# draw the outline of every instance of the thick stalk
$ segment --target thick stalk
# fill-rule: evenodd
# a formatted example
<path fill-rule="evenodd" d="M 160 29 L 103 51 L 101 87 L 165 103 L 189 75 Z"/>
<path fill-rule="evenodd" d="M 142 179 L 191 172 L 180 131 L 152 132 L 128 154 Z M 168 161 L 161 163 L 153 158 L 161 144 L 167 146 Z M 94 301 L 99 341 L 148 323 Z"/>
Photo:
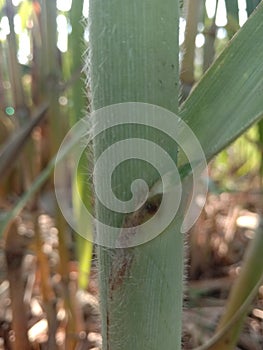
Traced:
<path fill-rule="evenodd" d="M 93 110 L 116 103 L 127 102 L 143 102 L 158 105 L 177 113 L 178 98 L 178 1 L 168 0 L 164 3 L 157 0 L 136 0 L 132 1 L 114 0 L 90 0 L 90 45 L 92 106 Z M 100 292 L 102 319 L 103 349 L 125 350 L 144 349 L 181 349 L 181 326 L 183 270 L 183 238 L 178 227 L 172 225 L 155 239 L 137 247 L 126 249 L 121 252 L 117 249 L 98 248 L 98 254 L 100 274 Z M 129 195 L 131 180 L 129 174 L 134 170 L 140 178 L 142 174 L 150 187 L 155 182 L 157 175 L 145 170 L 145 164 L 136 164 L 132 167 L 125 163 L 116 173 L 112 186 L 120 196 L 121 189 L 126 201 Z M 95 161 L 102 150 L 118 140 L 133 137 L 134 128 L 126 125 L 121 127 L 113 134 L 110 129 L 94 141 Z M 97 201 L 97 214 L 102 220 L 117 224 L 122 222 L 123 217 L 106 210 Z M 146 129 L 142 129 L 137 134 L 141 138 L 150 138 L 153 142 L 160 143 L 160 136 L 157 132 L 152 134 Z M 176 147 L 171 145 L 164 137 L 162 141 L 176 161 Z M 98 184 L 103 186 L 104 180 L 101 176 L 94 181 L 102 181 Z M 126 259 L 132 263 L 126 265 Z M 152 150 L 146 149 L 146 154 Z"/>

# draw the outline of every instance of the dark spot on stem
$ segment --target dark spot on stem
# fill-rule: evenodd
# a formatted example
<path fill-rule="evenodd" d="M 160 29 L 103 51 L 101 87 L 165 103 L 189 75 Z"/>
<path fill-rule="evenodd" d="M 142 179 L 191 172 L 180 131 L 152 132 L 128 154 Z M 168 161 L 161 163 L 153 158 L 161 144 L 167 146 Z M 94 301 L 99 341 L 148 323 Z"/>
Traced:
<path fill-rule="evenodd" d="M 153 214 L 156 213 L 157 209 L 158 211 L 158 205 L 156 203 L 148 202 L 146 203 L 146 207 L 145 207 L 147 211 L 149 214 Z"/>

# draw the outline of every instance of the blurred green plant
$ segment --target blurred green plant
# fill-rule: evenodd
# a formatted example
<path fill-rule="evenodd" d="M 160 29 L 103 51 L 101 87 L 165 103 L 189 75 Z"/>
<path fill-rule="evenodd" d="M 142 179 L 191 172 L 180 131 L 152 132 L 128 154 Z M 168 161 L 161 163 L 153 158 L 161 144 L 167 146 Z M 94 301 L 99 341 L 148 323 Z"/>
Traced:
<path fill-rule="evenodd" d="M 70 11 L 57 8 L 55 0 L 24 0 L 15 5 L 12 0 L 0 2 L 0 40 L 1 60 L 0 73 L 1 103 L 0 138 L 0 191 L 3 202 L 10 210 L 1 212 L 1 234 L 11 238 L 10 225 L 14 217 L 24 211 L 34 214 L 42 211 L 39 198 L 53 191 L 53 183 L 52 176 L 58 149 L 66 132 L 84 113 L 84 107 L 88 102 L 84 90 L 84 81 L 81 77 L 82 65 L 81 57 L 84 50 L 84 28 L 81 24 L 83 17 L 83 2 L 74 2 Z M 73 297 L 69 295 L 69 233 L 65 226 L 65 221 L 52 198 L 51 207 L 56 208 L 50 213 L 55 219 L 55 224 L 58 229 L 60 264 L 57 271 L 61 276 L 61 281 L 65 306 L 68 317 L 66 339 L 67 349 L 74 349 L 77 339 L 69 335 L 78 332 Z M 87 287 L 92 251 L 92 244 L 77 238 L 79 249 L 74 246 L 74 254 L 79 256 L 80 264 L 80 273 L 79 285 L 82 289 Z M 57 327 L 54 293 L 46 293 L 47 289 L 42 287 L 42 295 L 49 325 L 48 348 L 55 348 Z M 36 250 L 36 255 L 39 259 L 40 272 L 47 271 L 41 264 L 45 263 L 43 256 Z M 32 217 L 35 226 L 37 246 L 41 248 L 41 240 L 38 233 L 37 221 Z M 45 273 L 43 284 L 51 285 L 51 277 Z M 16 349 L 24 348 L 17 337 L 15 344 Z M 18 198 L 16 204 L 9 203 L 10 196 Z M 86 183 L 82 178 L 79 182 L 79 187 Z M 78 205 L 73 201 L 74 206 L 77 212 Z M 86 186 L 82 193 L 87 193 Z M 67 47 L 68 37 L 70 42 Z M 77 49 L 79 54 L 75 55 Z"/>
<path fill-rule="evenodd" d="M 100 288 L 102 309 L 103 349 L 165 348 L 170 349 L 181 349 L 181 341 L 178 337 L 181 332 L 181 312 L 183 275 L 182 262 L 184 254 L 184 247 L 180 232 L 180 217 L 155 239 L 140 246 L 130 248 L 120 254 L 118 249 L 99 248 L 98 257 L 101 271 Z M 175 42 L 174 33 L 179 12 L 174 2 L 168 3 L 160 9 L 158 0 L 152 4 L 153 12 L 145 10 L 146 1 L 136 1 L 132 3 L 134 14 L 131 19 L 132 6 L 120 1 L 95 1 L 91 2 L 90 20 L 91 50 L 91 87 L 93 106 L 94 110 L 110 104 L 131 101 L 154 103 L 176 112 L 178 103 L 176 92 L 172 103 L 165 88 L 156 88 L 157 79 L 153 71 L 146 76 L 145 72 L 157 66 L 158 78 L 169 86 L 172 80 L 176 86 L 179 78 L 171 74 L 167 78 L 167 71 L 159 69 L 160 57 L 164 54 L 166 63 L 171 57 L 171 48 L 164 47 L 160 50 L 162 39 L 156 35 L 154 43 L 160 47 L 155 49 L 158 54 L 152 56 L 152 42 L 150 36 L 157 24 L 156 11 L 165 19 L 158 34 L 160 36 L 165 32 L 165 42 Z M 202 78 L 179 110 L 180 117 L 191 127 L 202 146 L 208 161 L 221 151 L 263 116 L 262 93 L 257 88 L 263 84 L 262 47 L 258 46 L 263 34 L 263 3 L 245 24 Z M 95 141 L 95 159 L 105 147 L 113 142 L 107 134 Z M 97 201 L 97 215 L 104 220 L 110 217 L 110 222 L 116 222 L 115 213 L 107 213 Z M 117 141 L 129 134 L 131 128 L 128 124 L 126 129 L 122 128 L 115 134 Z M 126 172 L 119 169 L 116 176 L 119 184 L 127 184 Z M 177 165 L 181 166 L 187 164 L 187 160 L 179 149 Z M 95 179 L 103 187 L 106 170 Z M 144 169 L 151 187 L 157 181 Z M 148 58 L 147 68 L 142 65 L 139 52 L 143 52 L 143 58 Z M 179 46 L 176 53 L 173 50 L 174 64 L 178 67 Z M 131 69 L 128 57 L 130 52 L 134 54 Z M 128 72 L 125 78 L 116 72 Z M 147 295 L 147 304 L 143 301 Z M 138 164 L 139 173 L 142 165 Z M 122 220 L 117 216 L 117 223 Z M 125 33 L 133 33 L 129 37 Z"/>
<path fill-rule="evenodd" d="M 203 73 L 207 70 L 215 58 L 224 48 L 229 38 L 230 40 L 240 27 L 239 22 L 239 14 L 240 10 L 237 0 L 225 0 L 227 20 L 225 28 L 219 27 L 216 23 L 216 18 L 218 14 L 218 1 L 216 1 L 215 10 L 212 18 L 208 18 L 207 11 L 203 1 L 199 3 L 191 1 L 185 1 L 185 12 L 189 11 L 187 18 L 191 20 L 186 29 L 186 33 L 183 48 L 184 54 L 181 65 L 182 97 L 186 97 L 196 79 L 200 79 L 202 75 L 196 62 L 201 60 L 203 63 Z M 262 149 L 261 145 L 262 131 L 262 121 L 259 124 L 243 135 L 215 158 L 211 164 L 211 177 L 218 187 L 218 191 L 229 191 L 236 190 L 240 186 L 245 190 L 244 186 L 248 185 L 247 178 L 262 178 Z M 247 16 L 250 16 L 260 2 L 259 0 L 251 1 L 247 0 L 246 5 Z M 196 48 L 196 37 L 201 34 L 204 34 L 204 45 L 200 48 Z M 196 22 L 197 18 L 201 31 L 197 29 Z M 203 18 L 199 15 L 203 11 Z M 185 91 L 187 85 L 188 87 L 187 94 Z M 196 18 L 193 24 L 192 18 Z M 222 32 L 218 36 L 218 30 Z M 186 82 L 191 80 L 191 84 Z M 251 184 L 256 183 L 253 180 Z"/>
<path fill-rule="evenodd" d="M 58 148 L 66 130 L 84 114 L 89 102 L 84 93 L 85 82 L 82 77 L 82 53 L 84 49 L 84 27 L 81 23 L 83 2 L 73 2 L 70 11 L 57 10 L 55 1 L 25 0 L 15 7 L 11 0 L 0 2 L 0 99 L 1 103 L 0 120 L 0 192 L 4 201 L 14 195 L 19 197 L 16 203 L 7 213 L 1 213 L 1 234 L 5 231 L 10 238 L 8 227 L 30 200 L 34 199 L 28 209 L 32 210 L 38 202 L 38 198 L 47 188 L 52 190 L 52 181 L 48 180 L 53 172 Z M 179 114 L 189 125 L 198 137 L 209 160 L 262 117 L 263 72 L 262 67 L 262 40 L 263 34 L 262 21 L 263 7 L 261 2 L 257 11 L 241 29 L 212 67 L 207 69 L 225 45 L 227 37 L 231 38 L 238 29 L 236 1 L 226 1 L 228 19 L 223 38 L 219 37 L 216 22 L 216 10 L 213 18 L 208 18 L 203 1 L 190 5 L 200 5 L 200 13 L 192 13 L 195 20 L 191 35 L 185 42 L 191 53 L 187 68 L 191 86 L 198 77 L 195 71 L 198 64 L 200 73 L 209 69 L 198 85 L 179 109 Z M 104 345 L 125 343 L 125 349 L 136 349 L 135 339 L 127 338 L 127 332 L 131 335 L 137 334 L 143 337 L 140 344 L 149 345 L 148 338 L 154 346 L 180 349 L 183 255 L 183 238 L 173 237 L 178 225 L 176 221 L 169 233 L 165 232 L 155 240 L 132 251 L 138 261 L 121 293 L 129 304 L 131 299 L 140 302 L 141 294 L 149 296 L 148 304 L 136 309 L 141 315 L 139 323 L 136 317 L 132 318 L 135 306 L 131 304 L 131 310 L 117 312 L 120 300 L 118 294 L 110 301 L 106 277 L 110 274 L 112 260 L 116 252 L 100 248 L 99 255 L 101 270 L 101 298 L 102 304 Z M 212 172 L 222 188 L 233 189 L 237 176 L 242 177 L 261 169 L 261 178 L 263 173 L 263 130 L 262 121 L 250 129 L 227 149 L 221 152 L 213 162 Z M 110 15 L 115 24 L 120 22 L 124 29 L 133 20 L 128 32 L 140 31 L 145 34 L 147 28 L 154 34 L 157 21 L 146 22 L 140 10 L 145 1 L 137 1 L 125 7 L 122 1 L 117 1 L 114 8 L 110 0 L 91 1 L 93 11 L 90 18 L 98 18 L 92 25 L 92 30 L 106 24 L 101 19 L 102 13 Z M 130 98 L 135 101 L 147 95 L 143 101 L 160 104 L 171 110 L 177 111 L 176 89 L 170 91 L 171 99 L 167 102 L 170 95 L 158 90 L 147 91 L 148 80 L 144 80 L 144 66 L 138 67 L 138 82 L 135 72 L 131 72 Z M 68 334 L 77 332 L 75 315 L 67 289 L 69 277 L 68 265 L 69 255 L 65 237 L 65 223 L 59 213 L 54 213 L 59 231 L 60 271 L 64 285 L 64 296 L 69 319 Z M 111 59 L 114 67 L 121 64 L 125 67 L 126 61 L 121 62 L 127 48 L 105 32 L 100 38 L 93 36 L 93 50 Z M 78 236 L 76 249 L 79 257 L 79 286 L 84 289 L 87 285 L 93 245 Z M 115 102 L 122 102 L 124 89 L 119 86 L 110 97 L 100 81 L 101 96 L 93 90 L 94 109 Z M 87 207 L 90 207 L 91 189 L 81 169 L 88 167 L 84 156 L 75 183 Z M 55 346 L 55 334 L 53 297 L 43 289 L 43 296 L 47 303 L 50 327 L 49 347 Z M 58 16 L 66 23 L 64 30 L 69 41 L 64 53 L 57 48 Z M 157 1 L 152 8 L 152 20 L 158 15 L 158 5 L 171 12 L 179 21 L 179 1 L 160 5 Z M 176 42 L 176 28 L 168 20 L 163 29 L 167 39 Z M 107 325 L 107 312 L 111 312 L 111 321 L 117 319 L 122 328 L 113 335 L 107 333 L 107 329 L 113 329 L 115 325 Z M 78 200 L 74 198 L 76 187 L 72 188 L 75 215 L 81 226 L 83 213 L 79 212 Z M 196 49 L 195 34 L 205 34 L 205 45 Z M 240 303 L 234 306 L 234 316 L 241 307 L 242 316 L 248 308 L 243 298 Z M 260 1 L 247 1 L 248 16 Z M 188 165 L 184 155 L 179 152 L 178 167 Z M 144 281 L 139 292 L 133 287 L 143 274 Z M 70 350 L 76 347 L 76 341 L 67 336 L 67 345 Z M 141 36 L 141 44 L 145 53 L 149 37 Z M 175 63 L 179 55 L 179 46 L 172 49 Z M 136 19 L 130 19 L 130 5 L 135 9 Z M 255 290 L 251 284 L 243 291 L 246 295 Z M 168 82 L 178 82 L 178 76 L 163 79 Z M 152 55 L 148 69 L 155 64 L 156 56 Z M 148 305 L 156 317 L 153 325 Z M 169 316 L 169 328 L 164 321 L 164 313 Z M 195 61 L 203 55 L 203 66 Z M 94 70 L 100 62 L 95 59 L 92 63 Z M 42 265 L 46 262 L 42 255 L 38 255 Z M 119 15 L 120 8 L 126 13 L 124 17 Z M 156 52 L 161 51 L 156 38 Z M 23 348 L 17 339 L 16 349 Z M 168 292 L 162 285 L 171 285 Z M 176 307 L 172 307 L 175 303 L 175 289 L 177 293 Z M 108 48 L 108 41 L 112 39 L 112 47 Z M 117 86 L 119 78 L 117 74 L 109 84 L 116 78 Z M 100 75 L 93 77 L 93 85 Z M 72 140 L 69 149 L 78 140 Z M 230 316 L 225 325 L 233 321 Z M 159 306 L 160 294 L 163 305 Z M 186 73 L 186 69 L 182 69 L 182 76 Z M 173 268 L 177 263 L 177 273 Z"/>

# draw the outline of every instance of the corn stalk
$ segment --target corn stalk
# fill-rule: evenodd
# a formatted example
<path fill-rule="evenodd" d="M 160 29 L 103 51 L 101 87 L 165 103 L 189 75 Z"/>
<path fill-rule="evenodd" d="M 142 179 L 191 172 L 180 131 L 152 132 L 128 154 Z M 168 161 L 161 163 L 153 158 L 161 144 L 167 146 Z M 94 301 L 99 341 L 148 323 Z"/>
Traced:
<path fill-rule="evenodd" d="M 176 113 L 178 104 L 178 59 L 179 55 L 178 40 L 178 1 L 169 0 L 164 4 L 158 1 L 136 0 L 131 2 L 127 1 L 91 0 L 90 5 L 90 44 L 92 109 L 96 110 L 102 107 L 121 102 L 146 102 L 164 107 Z M 103 349 L 156 349 L 160 348 L 181 349 L 181 328 L 183 269 L 183 238 L 177 226 L 172 226 L 157 238 L 145 244 L 125 250 L 113 249 L 98 247 L 102 321 Z M 118 193 L 118 184 L 122 184 L 121 189 L 127 197 L 129 193 L 131 165 L 125 164 L 116 174 L 112 187 Z M 94 140 L 95 162 L 101 151 L 111 144 L 113 135 L 110 130 Z M 122 223 L 123 216 L 108 212 L 97 201 L 97 214 L 102 220 L 108 220 L 117 225 Z M 145 163 L 134 163 L 137 174 L 143 174 L 150 187 L 156 180 L 156 174 L 144 170 Z M 129 126 L 118 129 L 115 134 L 114 141 L 134 135 L 134 127 Z M 143 128 L 140 132 L 140 138 L 150 137 L 152 141 L 159 143 L 160 135 Z M 176 161 L 176 146 L 172 156 Z M 133 263 L 126 265 L 126 258 Z"/>

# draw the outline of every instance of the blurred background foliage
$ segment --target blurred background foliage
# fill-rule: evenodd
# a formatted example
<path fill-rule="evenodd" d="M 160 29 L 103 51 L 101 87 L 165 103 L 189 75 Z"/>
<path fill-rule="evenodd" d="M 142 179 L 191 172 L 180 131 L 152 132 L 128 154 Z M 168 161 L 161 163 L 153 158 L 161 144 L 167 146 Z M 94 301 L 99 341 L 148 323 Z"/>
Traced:
<path fill-rule="evenodd" d="M 180 22 L 181 28 L 180 42 L 182 50 L 181 80 L 182 84 L 182 91 L 181 100 L 184 100 L 194 86 L 227 44 L 227 43 L 244 23 L 251 14 L 261 0 L 230 0 L 186 1 Z M 253 178 L 259 188 L 262 184 L 262 121 L 259 124 L 254 126 L 243 135 L 230 146 L 219 154 L 211 163 L 211 189 L 220 191 L 223 190 L 235 190 L 246 189 L 251 185 L 251 181 L 246 180 Z M 190 18 L 189 25 L 191 29 L 187 31 L 187 25 L 186 18 Z M 182 30 L 186 28 L 186 32 Z"/>
<path fill-rule="evenodd" d="M 42 101 L 53 101 L 54 114 L 33 131 L 30 155 L 34 159 L 21 170 L 24 176 L 18 176 L 18 172 L 13 170 L 0 186 L 1 193 L 6 194 L 12 192 L 18 194 L 27 189 L 34 176 L 41 171 L 55 153 L 67 130 L 80 118 L 84 116 L 85 110 L 89 104 L 87 95 L 84 91 L 83 56 L 87 46 L 88 32 L 83 23 L 88 14 L 88 1 L 86 1 L 83 12 L 83 2 L 59 1 L 43 6 L 42 1 L 1 1 L 0 38 L 1 61 L 0 86 L 1 109 L 0 140 L 2 148 L 5 142 L 29 121 L 34 110 Z M 181 74 L 182 88 L 181 99 L 185 99 L 190 90 L 225 46 L 227 42 L 244 23 L 259 1 L 217 0 L 199 0 L 191 3 L 188 8 L 186 0 L 182 9 L 180 21 L 180 41 L 182 56 Z M 228 148 L 215 158 L 211 167 L 212 178 L 226 189 L 235 189 L 249 174 L 257 176 L 262 167 L 262 126 L 255 126 Z M 191 30 L 185 32 L 187 15 L 189 19 L 188 25 Z M 44 12 L 50 10 L 54 11 L 52 15 Z M 18 164 L 10 162 L 17 170 Z M 233 180 L 236 174 L 238 179 Z M 56 98 L 56 109 L 54 106 Z"/>
<path fill-rule="evenodd" d="M 7 263 L 0 273 L 2 283 L 9 279 L 13 311 L 12 328 L 16 333 L 16 349 L 30 349 L 27 335 L 27 310 L 22 288 L 26 279 L 17 268 L 29 251 L 36 257 L 44 308 L 49 328 L 48 349 L 58 347 L 57 324 L 56 312 L 63 307 L 57 301 L 59 296 L 67 316 L 63 319 L 68 349 L 74 349 L 81 339 L 70 336 L 83 330 L 83 323 L 74 302 L 78 289 L 87 290 L 92 262 L 92 245 L 79 236 L 71 233 L 56 205 L 52 176 L 52 158 L 56 155 L 60 144 L 70 127 L 88 112 L 89 98 L 86 86 L 86 77 L 83 71 L 83 57 L 88 47 L 89 33 L 87 28 L 88 0 L 0 0 L 0 219 L 2 223 L 3 246 Z M 253 11 L 259 0 L 184 0 L 182 4 L 180 22 L 181 74 L 181 102 L 186 98 L 194 86 Z M 209 165 L 211 193 L 233 192 L 255 190 L 262 190 L 263 162 L 263 122 L 261 121 L 218 155 Z M 91 206 L 90 187 L 82 167 L 77 176 L 77 185 L 87 206 Z M 191 277 L 195 278 L 204 272 L 206 261 L 200 258 L 196 246 L 191 246 L 192 267 Z M 72 193 L 74 212 L 77 218 L 83 213 L 78 213 L 78 201 L 74 196 L 74 187 Z M 15 316 L 16 307 L 21 304 L 26 306 L 21 318 Z M 4 340 L 5 348 L 9 348 L 10 336 L 0 335 Z M 11 212 L 20 215 L 20 219 L 14 220 L 7 216 Z M 87 160 L 84 156 L 80 165 L 87 169 Z M 55 278 L 59 278 L 60 291 L 56 290 Z M 212 256 L 212 252 L 208 251 L 206 257 Z M 201 259 L 197 264 L 195 256 Z M 3 271 L 8 271 L 8 278 Z M 77 260 L 78 266 L 72 264 Z M 31 231 L 35 233 L 32 239 Z"/>

